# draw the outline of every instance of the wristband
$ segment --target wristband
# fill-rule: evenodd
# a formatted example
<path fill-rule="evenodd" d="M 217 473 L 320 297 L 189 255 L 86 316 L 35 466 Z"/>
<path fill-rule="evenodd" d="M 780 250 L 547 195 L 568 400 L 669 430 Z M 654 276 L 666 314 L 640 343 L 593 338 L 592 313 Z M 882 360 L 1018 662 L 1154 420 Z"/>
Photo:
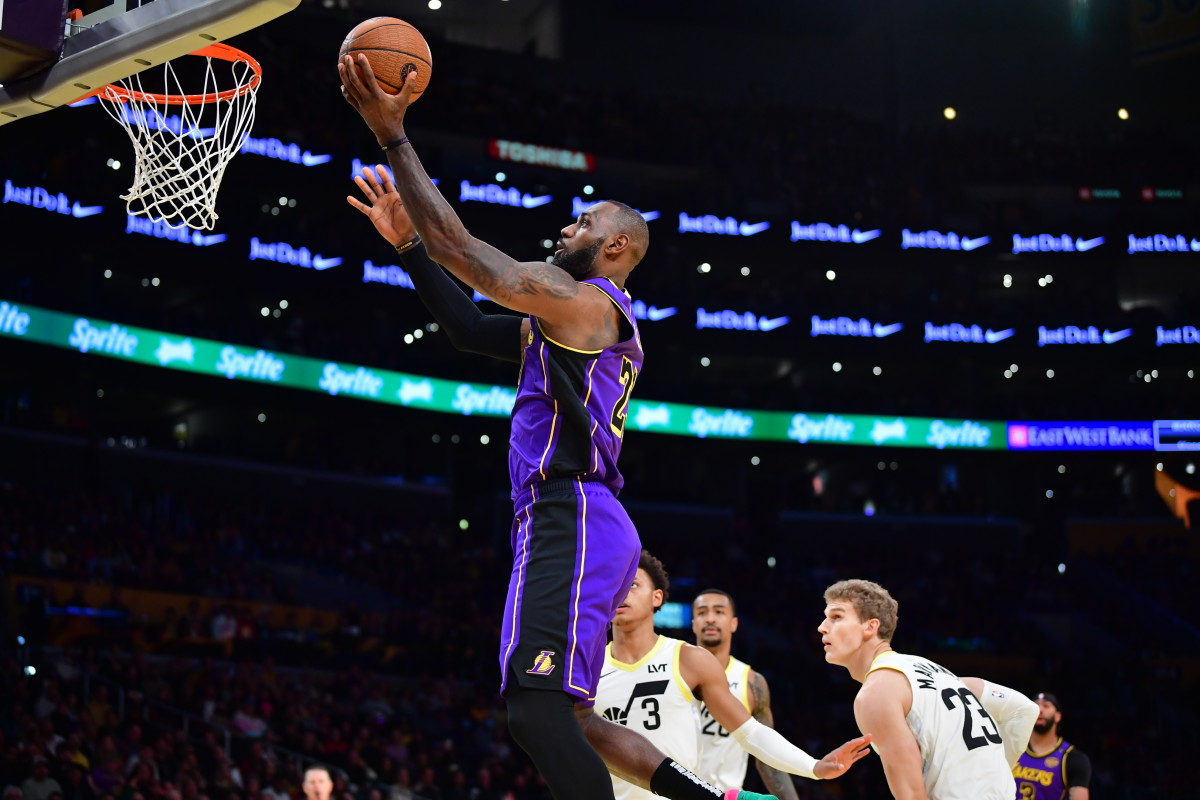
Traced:
<path fill-rule="evenodd" d="M 409 140 L 406 136 L 402 136 L 401 138 L 393 140 L 384 144 L 380 145 L 382 150 L 386 151 L 390 149 L 395 149 L 405 144 L 409 144 Z"/>
<path fill-rule="evenodd" d="M 421 242 L 421 238 L 418 235 L 411 240 L 394 246 L 396 253 L 403 254 Z"/>

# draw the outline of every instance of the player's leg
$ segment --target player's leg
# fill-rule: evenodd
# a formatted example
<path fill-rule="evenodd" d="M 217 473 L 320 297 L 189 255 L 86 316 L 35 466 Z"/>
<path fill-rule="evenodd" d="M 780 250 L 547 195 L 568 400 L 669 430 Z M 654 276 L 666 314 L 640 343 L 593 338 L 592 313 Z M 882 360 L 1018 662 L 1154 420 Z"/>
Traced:
<path fill-rule="evenodd" d="M 598 574 L 606 572 L 602 530 L 587 531 L 585 501 L 575 481 L 556 481 L 541 486 L 524 502 L 518 502 L 512 537 L 514 560 L 505 607 L 500 659 L 511 734 L 533 761 L 556 799 L 611 800 L 614 794 L 605 764 L 588 742 L 574 714 L 574 703 L 589 696 L 589 687 L 594 686 L 593 664 L 581 655 L 592 652 L 591 640 L 598 633 L 594 624 L 577 619 L 579 606 L 587 606 L 590 587 Z M 626 565 L 622 564 L 615 582 L 625 579 Z"/>
<path fill-rule="evenodd" d="M 605 763 L 589 743 L 575 717 L 573 697 L 556 690 L 525 688 L 511 673 L 505 695 L 508 712 L 508 724 L 511 735 L 530 757 L 545 781 L 552 795 L 558 800 L 611 800 L 615 796 Z"/>

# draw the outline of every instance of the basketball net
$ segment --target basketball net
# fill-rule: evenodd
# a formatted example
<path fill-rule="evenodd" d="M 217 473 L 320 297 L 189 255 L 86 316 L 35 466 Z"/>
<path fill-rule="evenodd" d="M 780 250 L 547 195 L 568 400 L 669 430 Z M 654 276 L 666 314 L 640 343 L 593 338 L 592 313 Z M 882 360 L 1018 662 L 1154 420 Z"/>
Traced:
<path fill-rule="evenodd" d="M 206 58 L 201 93 L 187 93 L 170 60 L 162 65 L 162 92 L 153 92 L 143 89 L 141 72 L 105 87 L 98 93 L 106 112 L 120 124 L 133 142 L 135 171 L 133 183 L 123 196 L 129 214 L 149 217 L 171 228 L 189 227 L 196 230 L 213 230 L 218 217 L 215 206 L 217 194 L 226 166 L 241 147 L 253 123 L 257 90 L 261 79 L 261 66 L 247 54 L 228 45 L 212 44 L 190 55 Z"/>

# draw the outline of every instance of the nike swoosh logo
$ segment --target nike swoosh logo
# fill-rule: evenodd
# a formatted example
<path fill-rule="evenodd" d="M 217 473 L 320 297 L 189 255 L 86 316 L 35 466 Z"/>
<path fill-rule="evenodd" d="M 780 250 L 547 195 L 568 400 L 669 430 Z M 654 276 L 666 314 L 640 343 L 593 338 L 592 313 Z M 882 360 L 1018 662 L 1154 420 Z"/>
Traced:
<path fill-rule="evenodd" d="M 858 244 L 864 243 L 881 236 L 881 230 L 877 229 L 866 231 L 860 231 L 856 229 L 852 232 L 851 236 L 853 243 Z"/>
<path fill-rule="evenodd" d="M 1015 329 L 1008 329 L 1000 331 L 995 331 L 988 329 L 985 333 L 985 339 L 987 343 L 995 343 L 1011 337 L 1015 334 Z"/>
<path fill-rule="evenodd" d="M 677 313 L 677 308 L 673 307 L 661 309 L 652 306 L 647 309 L 646 314 L 648 320 L 653 321 L 658 321 L 672 316 Z"/>
<path fill-rule="evenodd" d="M 72 207 L 71 213 L 74 218 L 82 218 L 101 213 L 103 210 L 103 206 L 81 206 L 77 200 Z"/>
<path fill-rule="evenodd" d="M 525 194 L 522 198 L 522 206 L 525 208 L 535 208 L 546 204 L 552 201 L 552 196 L 548 195 L 536 196 L 536 197 Z"/>
<path fill-rule="evenodd" d="M 208 246 L 222 242 L 227 239 L 227 235 L 223 234 L 203 235 L 198 232 L 194 232 L 192 238 L 192 244 L 196 246 Z"/>
<path fill-rule="evenodd" d="M 876 322 L 873 327 L 872 332 L 875 338 L 883 338 L 891 335 L 903 329 L 903 323 L 896 323 L 888 325 L 884 325 Z"/>
<path fill-rule="evenodd" d="M 1127 338 L 1132 335 L 1132 329 L 1126 329 L 1119 331 L 1110 332 L 1107 328 L 1102 334 L 1103 343 L 1108 344 L 1113 343 L 1121 340 Z"/>
<path fill-rule="evenodd" d="M 786 316 L 770 319 L 764 317 L 759 319 L 758 327 L 760 331 L 770 331 L 787 324 L 791 319 Z"/>
<path fill-rule="evenodd" d="M 616 670 L 611 670 L 611 671 L 604 673 L 603 673 L 599 676 L 601 680 L 602 679 L 614 674 L 618 671 Z"/>
<path fill-rule="evenodd" d="M 739 233 L 743 236 L 751 236 L 768 229 L 771 226 L 769 220 L 764 222 L 754 223 L 742 222 L 739 226 Z"/>
<path fill-rule="evenodd" d="M 332 158 L 332 155 L 312 155 L 309 151 L 305 151 L 302 155 L 301 159 L 304 166 L 310 166 L 317 165 L 329 162 Z"/>
<path fill-rule="evenodd" d="M 1089 239 L 1077 239 L 1075 245 L 1078 252 L 1085 252 L 1098 246 L 1103 245 L 1106 239 L 1102 236 Z"/>
<path fill-rule="evenodd" d="M 961 248 L 965 251 L 971 251 L 989 243 L 990 243 L 990 237 L 986 236 L 972 238 L 962 237 L 960 241 Z"/>
<path fill-rule="evenodd" d="M 342 258 L 338 257 L 332 258 L 324 258 L 318 255 L 313 258 L 313 268 L 317 270 L 323 270 L 338 266 L 342 263 Z"/>

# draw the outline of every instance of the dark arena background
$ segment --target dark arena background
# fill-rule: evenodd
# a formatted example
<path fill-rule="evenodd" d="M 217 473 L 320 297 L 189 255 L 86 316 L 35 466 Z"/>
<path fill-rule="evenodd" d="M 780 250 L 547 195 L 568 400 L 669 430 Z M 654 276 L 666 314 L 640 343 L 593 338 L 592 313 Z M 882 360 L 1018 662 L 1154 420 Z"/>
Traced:
<path fill-rule="evenodd" d="M 864 3 L 611 0 L 304 0 L 294 11 L 231 40 L 263 64 L 256 123 L 222 183 L 215 230 L 181 236 L 127 213 L 119 197 L 133 180 L 132 144 L 97 103 L 55 109 L 0 128 L 0 526 L 4 554 L 0 784 L 20 790 L 43 755 L 68 800 L 299 800 L 303 766 L 330 764 L 338 800 L 548 798 L 525 754 L 508 738 L 495 663 L 510 556 L 506 446 L 516 373 L 511 365 L 457 353 L 420 303 L 393 251 L 345 201 L 354 171 L 381 158 L 373 137 L 339 93 L 335 58 L 344 33 L 368 16 L 395 15 L 416 24 L 433 48 L 433 80 L 406 125 L 428 172 L 474 234 L 522 260 L 542 259 L 581 207 L 611 196 L 648 217 L 652 246 L 630 281 L 648 359 L 628 414 L 621 499 L 673 581 L 663 630 L 688 639 L 689 601 L 710 584 L 734 594 L 741 622 L 733 650 L 770 680 L 777 729 L 814 754 L 856 734 L 851 705 L 857 685 L 821 657 L 822 589 L 850 576 L 879 580 L 901 602 L 896 647 L 1064 704 L 1063 734 L 1093 760 L 1092 798 L 1194 798 L 1200 711 L 1200 475 L 1200 232 L 1196 85 L 1200 8 L 1193 2 L 1022 0 L 996 5 L 933 0 Z M 877 756 L 830 785 L 797 779 L 800 798 L 877 798 L 888 792 Z"/>

